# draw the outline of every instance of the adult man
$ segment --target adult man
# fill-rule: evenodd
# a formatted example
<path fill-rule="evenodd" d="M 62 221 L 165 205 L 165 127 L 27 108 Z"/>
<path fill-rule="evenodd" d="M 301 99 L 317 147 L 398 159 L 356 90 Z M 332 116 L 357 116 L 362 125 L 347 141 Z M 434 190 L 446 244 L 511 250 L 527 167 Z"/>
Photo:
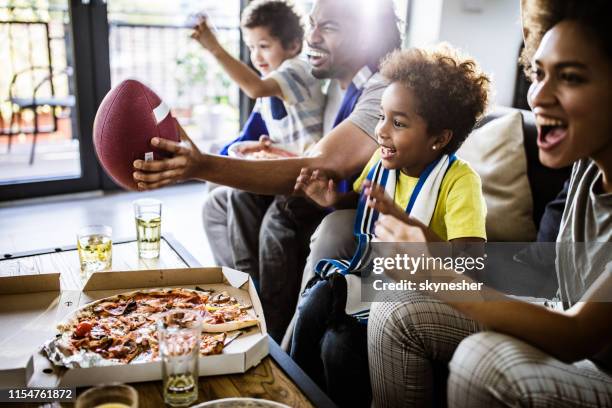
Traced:
<path fill-rule="evenodd" d="M 178 144 L 163 140 L 153 139 L 153 145 L 174 154 L 172 159 L 150 162 L 136 161 L 134 177 L 141 189 L 151 189 L 189 179 L 201 179 L 260 194 L 290 194 L 302 167 L 319 168 L 338 180 L 349 179 L 362 169 L 376 148 L 376 144 L 371 140 L 378 117 L 380 100 L 385 84 L 375 72 L 380 58 L 400 45 L 400 32 L 391 0 L 378 1 L 373 8 L 370 1 L 362 0 L 357 6 L 355 0 L 316 0 L 310 15 L 310 24 L 307 36 L 309 60 L 314 77 L 333 79 L 329 85 L 324 120 L 324 135 L 312 156 L 282 160 L 244 161 L 203 154 L 191 143 Z M 271 335 L 279 340 L 292 315 L 300 280 L 301 268 L 295 261 L 294 251 L 286 251 L 287 241 L 279 240 L 298 228 L 307 233 L 300 234 L 305 246 L 310 234 L 323 215 L 299 200 L 297 209 L 291 207 L 295 200 L 289 198 L 287 206 L 278 208 L 274 216 L 274 228 L 266 228 L 258 248 L 267 248 L 267 253 L 260 254 L 259 271 L 262 286 L 260 295 Z M 249 219 L 249 206 L 232 196 L 228 189 L 222 188 L 213 191 L 205 209 L 205 220 L 208 236 L 218 263 L 235 267 L 235 253 L 226 250 L 241 238 L 232 237 L 230 226 Z M 286 274 L 292 275 L 291 285 L 277 284 L 276 280 L 285 282 Z M 254 227 L 239 228 L 239 235 L 247 234 Z M 189 142 L 188 137 L 182 132 L 183 139 Z M 290 238 L 291 245 L 295 245 L 295 238 Z M 266 287 L 265 281 L 272 283 Z"/>

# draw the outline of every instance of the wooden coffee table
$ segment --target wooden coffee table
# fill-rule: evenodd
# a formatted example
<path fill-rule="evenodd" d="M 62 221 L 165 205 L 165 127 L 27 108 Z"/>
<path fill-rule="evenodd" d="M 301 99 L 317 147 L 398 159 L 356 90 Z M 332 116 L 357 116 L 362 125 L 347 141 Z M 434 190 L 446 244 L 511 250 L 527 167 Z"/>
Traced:
<path fill-rule="evenodd" d="M 204 377 L 200 377 L 198 403 L 221 398 L 248 397 L 266 399 L 282 403 L 292 407 L 335 407 L 333 403 L 285 352 L 270 337 L 269 344 L 270 353 L 260 364 L 244 373 Z M 78 255 L 75 246 L 57 248 L 16 254 L 0 254 L 0 276 L 9 276 L 55 272 L 61 272 L 60 279 L 62 290 L 81 289 L 83 282 L 79 267 Z M 126 270 L 200 267 L 198 261 L 177 241 L 167 233 L 162 238 L 160 258 L 156 260 L 139 260 L 134 239 L 121 240 L 113 243 L 113 270 Z M 138 390 L 140 407 L 164 407 L 162 384 L 160 380 L 151 382 L 130 384 Z M 70 406 L 73 404 L 62 404 L 62 406 Z M 79 389 L 77 394 L 85 390 Z"/>

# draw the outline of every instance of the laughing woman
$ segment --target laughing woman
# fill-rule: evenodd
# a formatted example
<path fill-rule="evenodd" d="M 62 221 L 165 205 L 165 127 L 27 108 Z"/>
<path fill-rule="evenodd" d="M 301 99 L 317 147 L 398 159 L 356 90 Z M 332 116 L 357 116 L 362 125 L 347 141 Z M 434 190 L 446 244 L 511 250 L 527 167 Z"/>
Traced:
<path fill-rule="evenodd" d="M 368 329 L 369 357 L 375 406 L 429 406 L 432 402 L 433 362 L 449 362 L 448 403 L 450 407 L 501 406 L 574 407 L 612 407 L 612 252 L 609 247 L 612 235 L 612 43 L 608 19 L 612 14 L 609 0 L 541 0 L 524 3 L 523 12 L 526 37 L 525 65 L 532 78 L 528 99 L 537 121 L 540 161 L 549 167 L 558 168 L 574 163 L 569 193 L 558 239 L 557 274 L 561 299 L 566 306 L 565 310 L 556 310 L 509 299 L 499 302 L 455 302 L 418 293 L 403 294 L 403 302 L 379 303 L 372 307 Z M 387 216 L 380 220 L 376 233 L 382 241 L 400 241 L 419 235 L 417 229 Z M 572 243 L 587 242 L 586 251 L 579 252 Z"/>

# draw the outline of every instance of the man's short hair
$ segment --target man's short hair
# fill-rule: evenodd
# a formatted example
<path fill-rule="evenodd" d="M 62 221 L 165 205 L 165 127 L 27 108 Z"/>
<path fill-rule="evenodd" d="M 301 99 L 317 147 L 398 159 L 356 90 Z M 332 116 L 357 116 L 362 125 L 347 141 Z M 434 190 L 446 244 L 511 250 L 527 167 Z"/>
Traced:
<path fill-rule="evenodd" d="M 304 35 L 304 29 L 301 17 L 293 6 L 282 0 L 254 0 L 243 11 L 241 19 L 241 27 L 246 28 L 265 27 L 269 30 L 270 35 L 280 40 L 283 48 L 288 49 L 295 43 L 299 44 L 301 51 Z"/>

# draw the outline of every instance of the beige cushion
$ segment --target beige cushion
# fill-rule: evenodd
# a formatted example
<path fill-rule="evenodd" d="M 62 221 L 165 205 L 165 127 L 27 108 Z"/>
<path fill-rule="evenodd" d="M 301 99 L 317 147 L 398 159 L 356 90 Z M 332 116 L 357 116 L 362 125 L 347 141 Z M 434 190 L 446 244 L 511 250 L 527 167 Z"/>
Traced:
<path fill-rule="evenodd" d="M 522 115 L 517 111 L 489 122 L 472 133 L 458 151 L 458 155 L 470 163 L 482 179 L 483 191 L 487 205 L 487 238 L 489 242 L 502 241 L 535 241 L 537 231 L 533 221 L 533 201 L 527 174 L 527 163 L 523 143 Z"/>

